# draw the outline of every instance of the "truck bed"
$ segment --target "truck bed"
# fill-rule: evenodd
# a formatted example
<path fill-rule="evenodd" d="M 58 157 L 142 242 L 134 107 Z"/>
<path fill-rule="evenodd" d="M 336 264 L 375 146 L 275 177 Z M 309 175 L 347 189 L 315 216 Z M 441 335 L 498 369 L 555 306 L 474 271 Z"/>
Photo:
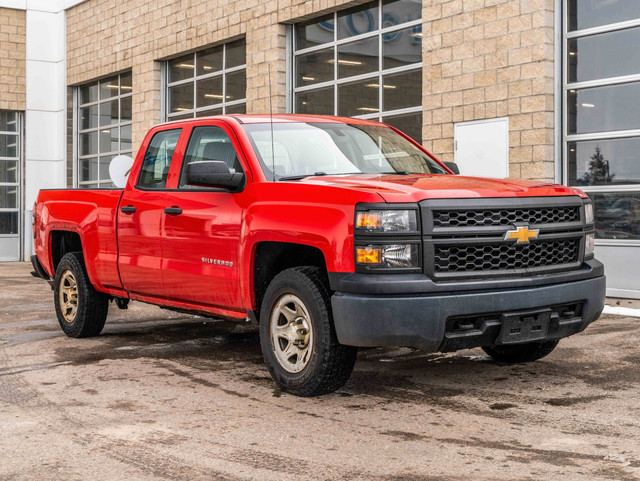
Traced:
<path fill-rule="evenodd" d="M 54 230 L 58 231 L 62 230 L 81 234 L 84 241 L 84 256 L 88 274 L 94 286 L 99 290 L 120 292 L 123 288 L 118 271 L 117 210 L 123 189 L 67 189 L 65 190 L 40 190 L 37 202 L 37 230 L 34 242 L 36 254 L 47 274 L 53 277 L 55 273 L 53 267 L 53 258 L 56 254 L 50 233 Z"/>

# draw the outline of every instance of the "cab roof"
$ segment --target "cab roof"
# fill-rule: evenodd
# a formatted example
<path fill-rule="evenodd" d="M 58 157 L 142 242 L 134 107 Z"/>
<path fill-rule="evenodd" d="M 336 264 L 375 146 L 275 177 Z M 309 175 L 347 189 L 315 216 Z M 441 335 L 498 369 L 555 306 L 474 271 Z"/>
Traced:
<path fill-rule="evenodd" d="M 321 122 L 325 123 L 371 125 L 381 125 L 379 121 L 324 115 L 290 114 L 261 114 L 234 114 L 232 115 L 222 115 L 201 117 L 171 121 L 164 124 L 171 124 L 191 122 L 199 122 L 209 120 L 233 120 L 241 124 L 257 124 L 273 122 L 274 123 L 313 123 Z"/>

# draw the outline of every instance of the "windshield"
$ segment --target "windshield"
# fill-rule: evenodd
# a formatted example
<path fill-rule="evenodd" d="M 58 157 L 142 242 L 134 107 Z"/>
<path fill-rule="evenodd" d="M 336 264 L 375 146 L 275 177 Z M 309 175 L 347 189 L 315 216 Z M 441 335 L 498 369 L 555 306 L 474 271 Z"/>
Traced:
<path fill-rule="evenodd" d="M 313 175 L 413 173 L 441 174 L 446 173 L 445 169 L 432 159 L 424 152 L 390 128 L 382 126 L 332 123 L 273 123 L 273 144 L 271 140 L 271 126 L 267 123 L 242 125 L 252 143 L 267 178 L 272 179 L 274 167 L 277 179 L 296 178 Z"/>

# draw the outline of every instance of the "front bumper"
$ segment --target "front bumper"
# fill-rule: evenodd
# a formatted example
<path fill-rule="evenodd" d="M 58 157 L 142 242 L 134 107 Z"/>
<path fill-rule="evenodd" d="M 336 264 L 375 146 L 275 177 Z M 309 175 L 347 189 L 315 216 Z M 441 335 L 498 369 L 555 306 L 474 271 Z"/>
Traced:
<path fill-rule="evenodd" d="M 501 342 L 501 322 L 513 313 L 522 314 L 545 309 L 550 317 L 542 337 L 535 341 L 563 338 L 582 331 L 601 314 L 605 300 L 605 277 L 599 264 L 598 268 L 590 271 L 597 276 L 560 283 L 546 283 L 537 286 L 507 287 L 470 291 L 461 290 L 445 292 L 399 293 L 395 288 L 393 293 L 336 292 L 332 298 L 333 317 L 339 342 L 346 345 L 363 347 L 386 346 L 405 346 L 432 352 L 495 345 Z M 466 329 L 460 330 L 459 319 L 466 320 Z"/>

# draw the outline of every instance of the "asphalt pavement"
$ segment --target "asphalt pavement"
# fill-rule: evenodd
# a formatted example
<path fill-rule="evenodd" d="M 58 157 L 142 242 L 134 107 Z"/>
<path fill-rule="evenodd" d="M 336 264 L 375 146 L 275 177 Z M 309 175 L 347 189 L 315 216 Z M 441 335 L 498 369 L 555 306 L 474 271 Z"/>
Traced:
<path fill-rule="evenodd" d="M 123 312 L 113 305 L 103 335 L 90 339 L 69 339 L 61 332 L 55 316 L 52 291 L 45 282 L 29 277 L 30 266 L 23 263 L 0 264 L 0 480 L 9 480 L 353 480 L 382 481 L 407 480 L 640 480 L 640 318 L 606 315 L 581 334 L 562 341 L 549 357 L 531 364 L 511 366 L 494 363 L 479 349 L 447 354 L 429 354 L 408 349 L 372 349 L 360 351 L 354 373 L 345 387 L 335 394 L 305 400 L 282 393 L 274 386 L 263 363 L 256 330 L 250 326 L 189 316 L 134 302 Z"/>

